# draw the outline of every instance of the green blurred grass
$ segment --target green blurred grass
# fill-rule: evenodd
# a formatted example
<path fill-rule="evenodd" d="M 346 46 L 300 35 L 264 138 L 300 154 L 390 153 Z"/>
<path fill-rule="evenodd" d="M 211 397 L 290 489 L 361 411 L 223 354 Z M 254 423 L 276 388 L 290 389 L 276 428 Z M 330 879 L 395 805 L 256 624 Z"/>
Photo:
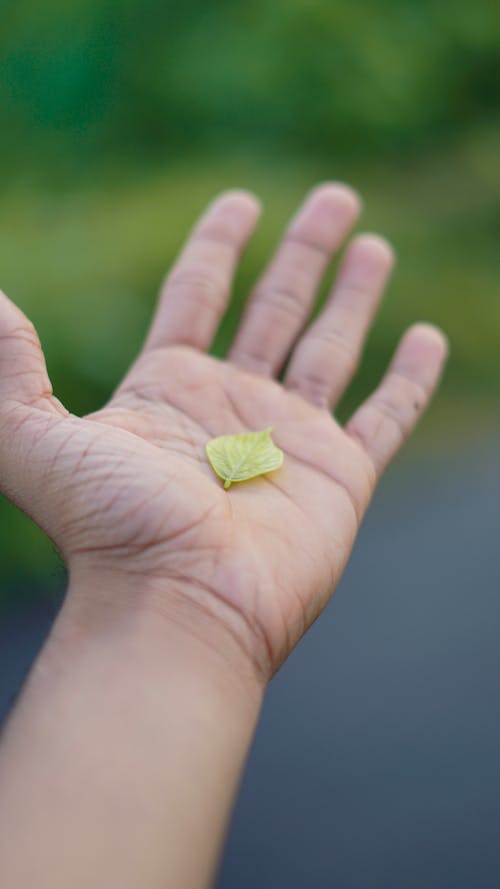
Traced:
<path fill-rule="evenodd" d="M 242 263 L 232 301 L 214 346 L 217 355 L 225 352 L 237 322 L 244 298 L 275 244 L 288 217 L 314 182 L 327 179 L 348 180 L 360 190 L 366 205 L 359 229 L 379 231 L 393 241 L 400 260 L 359 374 L 340 411 L 344 417 L 378 379 L 403 328 L 414 320 L 427 319 L 444 327 L 451 341 L 451 359 L 440 394 L 417 436 L 414 448 L 456 445 L 478 431 L 499 407 L 500 378 L 499 343 L 498 253 L 494 222 L 500 178 L 495 149 L 499 134 L 493 125 L 471 130 L 450 148 L 400 162 L 298 161 L 235 154 L 221 162 L 212 157 L 190 157 L 170 165 L 151 167 L 147 172 L 113 166 L 58 188 L 34 181 L 4 187 L 0 205 L 0 252 L 1 286 L 35 322 L 41 336 L 56 394 L 77 414 L 92 410 L 103 404 L 141 344 L 161 279 L 203 206 L 221 189 L 238 185 L 255 191 L 264 203 L 263 219 Z M 2 500 L 0 507 L 0 525 L 3 541 L 3 584 L 15 577 L 35 578 L 60 569 L 52 547 L 27 519 Z"/>

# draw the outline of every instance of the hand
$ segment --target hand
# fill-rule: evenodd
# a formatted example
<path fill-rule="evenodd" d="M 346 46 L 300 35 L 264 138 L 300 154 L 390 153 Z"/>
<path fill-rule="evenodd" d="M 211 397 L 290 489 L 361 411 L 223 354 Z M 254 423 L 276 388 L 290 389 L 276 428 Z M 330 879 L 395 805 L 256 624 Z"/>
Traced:
<path fill-rule="evenodd" d="M 30 321 L 4 296 L 0 303 L 0 483 L 3 491 L 51 536 L 68 563 L 70 575 L 132 576 L 143 591 L 132 602 L 115 597 L 110 608 L 153 606 L 175 621 L 181 618 L 199 634 L 208 621 L 225 628 L 264 680 L 274 672 L 325 605 L 340 577 L 378 478 L 416 423 L 437 382 L 446 351 L 444 336 L 432 326 L 419 324 L 406 331 L 384 380 L 342 429 L 330 413 L 350 380 L 393 261 L 391 247 L 380 237 L 364 234 L 351 240 L 328 302 L 317 320 L 304 330 L 316 290 L 329 262 L 354 223 L 360 206 L 355 193 L 343 185 L 325 184 L 314 189 L 291 222 L 280 246 L 254 289 L 227 360 L 221 361 L 206 354 L 228 301 L 232 278 L 241 252 L 256 223 L 259 210 L 255 197 L 243 191 L 230 191 L 219 196 L 202 217 L 168 277 L 143 350 L 104 409 L 81 419 L 71 414 L 53 397 L 40 345 Z M 269 428 L 286 457 L 280 471 L 224 489 L 205 459 L 205 444 L 213 436 Z M 290 358 L 283 385 L 275 378 Z"/>

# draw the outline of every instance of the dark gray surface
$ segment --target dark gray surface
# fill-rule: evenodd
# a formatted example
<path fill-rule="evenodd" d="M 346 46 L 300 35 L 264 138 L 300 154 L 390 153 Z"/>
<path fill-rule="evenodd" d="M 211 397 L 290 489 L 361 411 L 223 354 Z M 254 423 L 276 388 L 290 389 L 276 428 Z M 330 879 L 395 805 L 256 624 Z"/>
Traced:
<path fill-rule="evenodd" d="M 431 459 L 409 471 L 394 470 L 383 485 L 370 510 L 345 577 L 327 609 L 271 685 L 235 814 L 218 889 L 326 889 L 493 889 L 500 886 L 500 520 L 500 447 L 495 455 L 487 451 L 464 457 L 454 465 Z"/>
<path fill-rule="evenodd" d="M 500 651 L 500 448 L 494 453 L 489 449 L 448 462 L 428 458 L 418 466 L 396 468 L 383 484 L 365 521 L 352 561 L 333 601 L 278 675 L 269 690 L 233 822 L 217 889 L 480 889 L 500 888 L 500 724 L 499 701 Z M 51 606 L 5 622 L 0 637 L 1 679 L 0 696 L 6 704 L 48 626 Z"/>
<path fill-rule="evenodd" d="M 0 610 L 0 724 L 13 704 L 33 660 L 42 645 L 56 615 L 62 595 L 52 590 L 42 589 L 37 593 L 37 598 L 33 599 L 23 587 L 17 590 L 11 590 L 9 598 L 15 603 L 7 611 L 6 607 Z"/>

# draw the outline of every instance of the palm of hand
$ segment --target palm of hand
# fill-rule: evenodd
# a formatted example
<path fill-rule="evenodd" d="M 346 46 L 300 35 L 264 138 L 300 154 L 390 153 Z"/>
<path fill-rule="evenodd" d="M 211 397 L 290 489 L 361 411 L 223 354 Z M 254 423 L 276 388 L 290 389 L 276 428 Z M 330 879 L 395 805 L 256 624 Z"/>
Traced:
<path fill-rule="evenodd" d="M 93 535 L 87 546 L 79 537 L 81 550 L 126 554 L 144 559 L 144 570 L 197 588 L 204 599 L 216 597 L 215 608 L 225 604 L 241 613 L 265 643 L 273 663 L 280 661 L 321 609 L 339 577 L 351 547 L 362 512 L 369 501 L 374 473 L 360 447 L 339 427 L 328 412 L 315 407 L 276 383 L 183 347 L 154 351 L 135 370 L 133 387 L 126 387 L 92 421 L 122 429 L 141 439 L 136 445 L 126 435 L 123 445 L 135 451 L 104 486 L 98 479 L 90 503 L 104 497 L 99 524 L 84 523 Z M 215 435 L 260 429 L 273 424 L 275 441 L 285 452 L 285 463 L 281 470 L 225 490 L 207 462 L 205 443 Z M 102 467 L 116 462 L 118 438 L 104 436 L 102 444 L 113 448 L 115 457 L 102 461 Z"/>
<path fill-rule="evenodd" d="M 176 587 L 180 595 L 195 600 L 196 606 L 225 621 L 246 646 L 251 646 L 263 672 L 268 674 L 282 661 L 325 604 L 341 574 L 380 470 L 404 437 L 435 383 L 443 351 L 441 340 L 433 330 L 421 327 L 408 334 L 384 383 L 343 430 L 328 409 L 351 374 L 351 358 L 361 344 L 360 325 L 367 327 L 370 300 L 379 294 L 391 260 L 382 241 L 366 237 L 354 241 L 345 263 L 344 291 L 351 300 L 365 298 L 366 308 L 339 339 L 339 317 L 327 309 L 294 354 L 284 387 L 261 369 L 263 358 L 276 371 L 284 357 L 262 348 L 255 359 L 255 305 L 262 306 L 261 345 L 274 311 L 283 313 L 281 328 L 290 326 L 282 347 L 288 351 L 302 319 L 289 309 L 288 283 L 279 284 L 280 254 L 269 274 L 279 281 L 267 290 L 264 286 L 235 345 L 233 363 L 219 361 L 196 349 L 207 342 L 177 345 L 190 337 L 173 332 L 171 344 L 163 331 L 182 322 L 159 312 L 148 344 L 107 406 L 84 420 L 68 415 L 54 400 L 41 394 L 47 388 L 42 378 L 32 425 L 44 481 L 43 495 L 51 508 L 31 507 L 22 496 L 17 499 L 51 533 L 74 570 L 91 559 L 107 567 L 133 571 Z M 213 436 L 270 427 L 286 458 L 281 470 L 225 490 L 206 461 L 205 444 Z M 344 188 L 319 188 L 295 223 L 295 252 L 302 250 L 303 268 L 322 214 L 344 214 L 346 228 L 353 213 L 353 198 Z M 189 275 L 193 246 L 184 261 L 189 271 L 176 279 L 199 317 L 210 307 L 205 267 L 198 254 L 198 270 Z M 223 220 L 224 198 L 202 223 L 192 243 L 213 251 L 218 239 L 206 231 Z M 320 269 L 318 261 L 298 297 L 305 315 Z M 227 196 L 225 214 L 231 202 L 248 229 L 249 205 L 246 195 Z M 168 308 L 177 281 L 173 274 L 163 299 Z M 39 357 L 28 342 L 26 362 L 35 367 Z M 371 267 L 371 279 L 362 284 L 363 262 Z M 333 366 L 326 366 L 322 350 L 329 351 Z M 202 325 L 193 335 L 206 340 Z M 342 306 L 343 291 L 338 287 L 337 304 Z"/>

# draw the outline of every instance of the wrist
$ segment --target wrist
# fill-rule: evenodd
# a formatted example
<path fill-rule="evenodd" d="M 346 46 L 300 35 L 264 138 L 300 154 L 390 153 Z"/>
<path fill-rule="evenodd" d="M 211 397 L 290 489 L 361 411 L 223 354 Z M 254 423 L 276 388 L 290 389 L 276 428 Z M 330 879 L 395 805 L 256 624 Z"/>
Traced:
<path fill-rule="evenodd" d="M 86 563 L 70 566 L 70 580 L 66 598 L 55 631 L 55 638 L 60 646 L 69 645 L 71 651 L 80 645 L 87 646 L 92 640 L 103 639 L 106 645 L 120 647 L 127 641 L 136 647 L 140 657 L 159 656 L 170 664 L 175 657 L 189 664 L 189 670 L 202 672 L 220 686 L 235 688 L 253 704 L 260 706 L 268 675 L 257 654 L 253 633 L 238 610 L 215 597 L 207 590 L 182 581 L 94 567 Z"/>
<path fill-rule="evenodd" d="M 231 636 L 215 620 L 202 629 L 185 607 L 184 592 L 169 584 L 160 601 L 177 602 L 182 615 L 173 617 L 173 603 L 168 609 L 153 607 L 157 588 L 149 582 L 96 573 L 72 572 L 69 592 L 48 641 L 34 667 L 3 737 L 3 772 L 0 758 L 0 810 L 4 847 L 13 848 L 7 826 L 16 822 L 32 840 L 33 876 L 29 885 L 52 886 L 56 886 L 91 885 L 97 872 L 108 886 L 156 885 L 203 886 L 212 878 L 234 797 L 254 731 L 263 689 Z M 21 885 L 19 855 L 13 853 L 8 860 L 9 885 Z M 66 849 L 61 863 L 60 848 Z"/>

